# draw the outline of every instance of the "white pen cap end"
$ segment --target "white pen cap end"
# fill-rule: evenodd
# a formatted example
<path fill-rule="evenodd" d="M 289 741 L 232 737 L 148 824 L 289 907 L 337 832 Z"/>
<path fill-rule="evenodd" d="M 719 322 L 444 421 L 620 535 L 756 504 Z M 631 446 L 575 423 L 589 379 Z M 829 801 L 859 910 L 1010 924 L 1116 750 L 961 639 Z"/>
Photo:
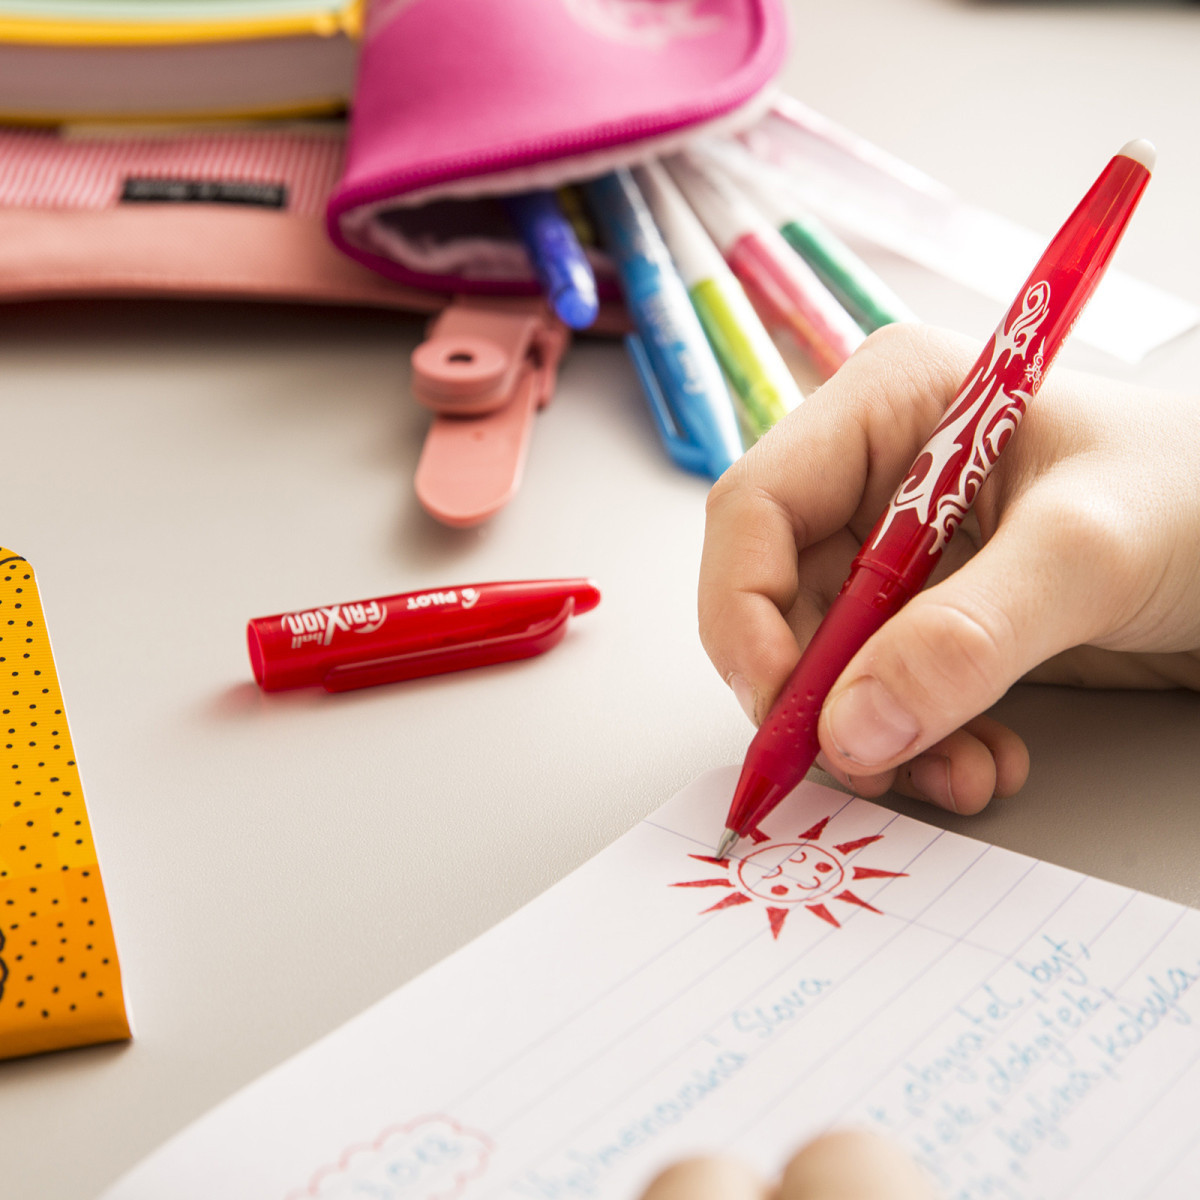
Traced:
<path fill-rule="evenodd" d="M 1122 156 L 1128 157 L 1144 165 L 1148 171 L 1153 171 L 1156 162 L 1157 154 L 1155 146 L 1149 141 L 1145 139 L 1136 139 L 1127 143 L 1118 153 Z"/>

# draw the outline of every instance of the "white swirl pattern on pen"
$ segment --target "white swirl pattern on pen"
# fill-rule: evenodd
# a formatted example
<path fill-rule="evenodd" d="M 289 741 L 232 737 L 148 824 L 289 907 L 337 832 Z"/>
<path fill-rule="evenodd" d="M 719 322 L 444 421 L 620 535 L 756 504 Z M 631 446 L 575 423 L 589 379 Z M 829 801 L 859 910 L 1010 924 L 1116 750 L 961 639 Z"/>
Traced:
<path fill-rule="evenodd" d="M 1050 286 L 1041 280 L 1024 291 L 1020 310 L 1006 329 L 997 330 L 980 362 L 986 364 L 972 373 L 898 489 L 867 550 L 878 548 L 887 532 L 901 513 L 912 512 L 922 525 L 933 524 L 938 534 L 928 553 L 939 554 L 965 516 L 1010 435 L 1016 429 L 1028 401 L 1040 383 L 1043 340 L 1033 357 L 1034 367 L 1025 369 L 1024 377 L 1032 390 L 1004 387 L 1012 362 L 1026 359 L 1034 339 L 1049 312 Z M 957 479 L 947 489 L 938 486 L 948 472 L 958 471 Z"/>

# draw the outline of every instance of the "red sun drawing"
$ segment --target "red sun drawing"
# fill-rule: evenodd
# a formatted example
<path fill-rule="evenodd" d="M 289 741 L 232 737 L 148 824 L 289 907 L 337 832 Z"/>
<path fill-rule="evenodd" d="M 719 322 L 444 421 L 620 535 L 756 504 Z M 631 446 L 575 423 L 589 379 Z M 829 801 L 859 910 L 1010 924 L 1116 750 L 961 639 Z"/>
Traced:
<path fill-rule="evenodd" d="M 830 820 L 828 815 L 800 836 L 799 842 L 765 844 L 739 860 L 692 854 L 688 857 L 723 869 L 727 873 L 719 877 L 673 883 L 672 887 L 720 887 L 732 890 L 703 914 L 750 903 L 764 904 L 773 937 L 778 938 L 789 913 L 800 906 L 837 928 L 841 924 L 825 901 L 837 901 L 876 913 L 881 911 L 844 886 L 848 881 L 904 877 L 906 873 L 848 863 L 849 856 L 884 837 L 881 833 L 825 847 L 818 840 Z"/>

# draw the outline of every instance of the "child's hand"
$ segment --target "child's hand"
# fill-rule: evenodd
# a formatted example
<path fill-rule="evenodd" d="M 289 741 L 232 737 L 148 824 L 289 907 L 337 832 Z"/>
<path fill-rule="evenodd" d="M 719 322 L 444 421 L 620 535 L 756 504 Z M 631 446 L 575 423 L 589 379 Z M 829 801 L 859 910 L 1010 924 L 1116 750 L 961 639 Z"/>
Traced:
<path fill-rule="evenodd" d="M 803 1148 L 788 1164 L 777 1187 L 772 1189 L 745 1164 L 730 1158 L 696 1159 L 678 1163 L 656 1178 L 641 1200 L 932 1200 L 933 1192 L 915 1164 L 894 1145 L 873 1135 L 854 1131 L 824 1135 Z"/>
<path fill-rule="evenodd" d="M 865 797 L 893 789 L 963 813 L 977 812 L 995 795 L 1010 795 L 1026 781 L 1029 755 L 1017 735 L 983 714 L 1018 679 L 1108 687 L 1200 687 L 1200 401 L 1057 370 L 1033 402 L 926 589 L 880 630 L 852 660 L 825 702 L 819 729 L 822 765 Z M 906 324 L 874 334 L 840 371 L 728 471 L 710 493 L 699 592 L 700 634 L 710 658 L 756 724 L 762 720 L 847 574 L 851 561 L 962 382 L 979 349 L 950 333 Z"/>

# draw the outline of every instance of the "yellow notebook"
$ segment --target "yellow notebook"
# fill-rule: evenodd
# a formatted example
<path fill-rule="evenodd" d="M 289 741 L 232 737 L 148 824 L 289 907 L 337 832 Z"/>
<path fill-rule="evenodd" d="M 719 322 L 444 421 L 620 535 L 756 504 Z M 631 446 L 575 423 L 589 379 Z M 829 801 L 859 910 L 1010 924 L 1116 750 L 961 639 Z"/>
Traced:
<path fill-rule="evenodd" d="M 364 0 L 82 0 L 0 0 L 0 121 L 27 125 L 89 120 L 179 120 L 319 114 L 341 110 L 351 94 Z"/>
<path fill-rule="evenodd" d="M 129 1037 L 118 959 L 64 707 L 33 571 L 26 559 L 0 547 L 0 731 L 4 756 L 0 773 L 0 1059 Z"/>

